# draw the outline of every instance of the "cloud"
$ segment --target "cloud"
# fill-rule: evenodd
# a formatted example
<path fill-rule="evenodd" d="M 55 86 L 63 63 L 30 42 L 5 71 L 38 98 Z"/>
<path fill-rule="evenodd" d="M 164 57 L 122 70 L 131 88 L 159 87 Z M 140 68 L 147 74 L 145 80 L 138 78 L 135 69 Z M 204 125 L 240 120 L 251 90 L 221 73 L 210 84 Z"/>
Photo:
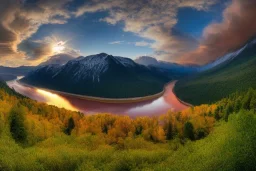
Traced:
<path fill-rule="evenodd" d="M 146 46 L 151 46 L 151 43 L 145 41 L 141 41 L 139 42 L 135 42 L 135 46 L 143 46 L 141 47 Z"/>
<path fill-rule="evenodd" d="M 54 52 L 53 47 L 61 43 L 59 42 L 62 42 L 65 47 L 61 52 L 62 53 L 75 57 L 79 56 L 81 55 L 80 51 L 72 48 L 68 47 L 68 41 L 64 42 L 53 36 L 49 36 L 39 40 L 32 40 L 28 39 L 24 41 L 19 45 L 19 49 L 25 53 L 26 59 L 32 61 L 36 61 L 40 62 L 45 60 L 47 57 L 55 55 L 60 52 Z"/>
<path fill-rule="evenodd" d="M 141 37 L 153 42 L 151 46 L 155 51 L 159 58 L 166 60 L 172 61 L 177 59 L 180 55 L 192 50 L 197 47 L 197 40 L 193 39 L 188 36 L 184 34 L 176 34 L 176 31 L 173 29 L 177 22 L 177 15 L 178 9 L 186 7 L 190 7 L 199 10 L 209 10 L 207 9 L 217 1 L 215 0 L 172 0 L 174 1 L 168 0 L 122 0 L 124 1 L 116 0 L 92 0 L 87 2 L 74 13 L 77 17 L 82 15 L 86 13 L 90 13 L 102 11 L 107 11 L 108 15 L 100 20 L 101 21 L 114 25 L 123 21 L 124 25 L 124 31 L 128 32 L 132 32 Z M 139 45 L 143 45 L 140 42 Z"/>
<path fill-rule="evenodd" d="M 112 41 L 114 42 L 110 42 L 108 43 L 112 45 L 117 44 L 123 44 L 125 42 L 123 41 Z"/>
<path fill-rule="evenodd" d="M 6 63 L 7 59 L 16 59 L 19 61 L 26 60 L 26 53 L 18 49 L 18 45 L 22 42 L 28 39 L 32 35 L 37 32 L 39 27 L 44 24 L 61 24 L 65 23 L 70 16 L 69 12 L 64 8 L 65 4 L 66 4 L 72 0 L 49 0 L 27 1 L 10 0 L 1 2 L 0 11 L 0 63 Z M 34 59 L 38 60 L 41 56 L 42 57 L 46 50 L 50 50 L 48 46 L 44 44 L 42 47 L 38 47 L 39 44 L 37 44 L 36 48 L 33 48 L 33 56 L 37 56 Z M 33 42 L 27 42 L 29 47 L 34 47 L 35 45 L 30 44 Z"/>
<path fill-rule="evenodd" d="M 195 50 L 181 57 L 180 62 L 185 63 L 189 62 L 190 63 L 197 63 L 204 64 L 215 60 L 230 51 L 234 51 L 241 46 L 253 36 L 255 36 L 256 32 L 256 24 L 255 20 L 256 16 L 256 0 L 233 0 L 231 4 L 224 10 L 223 15 L 223 21 L 219 23 L 213 23 L 207 27 L 204 31 L 203 38 L 201 42 L 199 47 Z"/>

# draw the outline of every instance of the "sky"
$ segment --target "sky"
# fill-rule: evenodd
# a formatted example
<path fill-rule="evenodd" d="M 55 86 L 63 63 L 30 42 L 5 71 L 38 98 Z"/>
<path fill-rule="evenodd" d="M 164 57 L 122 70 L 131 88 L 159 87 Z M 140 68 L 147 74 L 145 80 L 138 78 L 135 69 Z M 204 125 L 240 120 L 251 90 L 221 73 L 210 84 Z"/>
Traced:
<path fill-rule="evenodd" d="M 1 0 L 0 13 L 0 65 L 10 66 L 33 65 L 37 65 L 42 62 L 59 53 L 66 53 L 74 57 L 83 56 L 104 52 L 116 56 L 128 57 L 134 59 L 140 56 L 152 56 L 159 60 L 187 64 L 197 64 L 202 65 L 213 61 L 229 52 L 238 48 L 243 45 L 246 41 L 256 34 L 256 0 L 250 0 L 142 0 L 7 0 Z"/>

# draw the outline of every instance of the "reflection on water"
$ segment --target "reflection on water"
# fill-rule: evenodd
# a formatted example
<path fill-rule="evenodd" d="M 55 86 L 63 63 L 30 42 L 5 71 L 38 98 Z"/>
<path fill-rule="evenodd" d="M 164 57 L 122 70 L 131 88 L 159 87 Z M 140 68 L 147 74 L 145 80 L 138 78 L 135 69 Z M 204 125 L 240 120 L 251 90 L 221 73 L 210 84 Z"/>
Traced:
<path fill-rule="evenodd" d="M 77 109 L 69 103 L 69 101 L 56 94 L 43 90 L 39 89 L 36 89 L 36 92 L 40 94 L 44 97 L 45 97 L 47 104 L 65 108 L 69 110 L 79 111 L 77 110 L 79 109 Z M 35 100 L 37 100 L 36 98 Z"/>
<path fill-rule="evenodd" d="M 18 92 L 32 99 L 52 105 L 65 108 L 69 110 L 78 111 L 82 112 L 86 114 L 103 113 L 126 114 L 132 116 L 150 116 L 163 114 L 167 112 L 168 110 L 179 111 L 188 107 L 181 103 L 180 103 L 174 94 L 172 90 L 175 84 L 175 82 L 170 83 L 166 88 L 166 90 L 163 96 L 154 100 L 144 101 L 144 102 L 117 104 L 111 103 L 113 104 L 91 101 L 82 99 L 72 96 L 67 96 L 54 93 L 40 89 L 24 86 L 15 80 L 7 82 L 8 86 L 14 88 Z"/>

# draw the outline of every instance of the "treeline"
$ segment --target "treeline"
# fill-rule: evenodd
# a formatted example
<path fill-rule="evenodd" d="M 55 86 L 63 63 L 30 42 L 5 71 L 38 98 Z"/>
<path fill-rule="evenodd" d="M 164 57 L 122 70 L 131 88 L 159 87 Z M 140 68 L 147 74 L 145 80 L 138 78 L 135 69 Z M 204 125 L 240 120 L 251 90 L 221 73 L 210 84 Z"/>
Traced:
<path fill-rule="evenodd" d="M 256 90 L 255 90 L 251 88 L 246 92 L 237 92 L 233 94 L 232 94 L 228 97 L 223 99 L 218 102 L 217 103 L 217 107 L 214 114 L 215 119 L 218 120 L 223 118 L 227 122 L 230 114 L 239 112 L 241 110 L 253 110 L 253 112 L 256 112 Z"/>

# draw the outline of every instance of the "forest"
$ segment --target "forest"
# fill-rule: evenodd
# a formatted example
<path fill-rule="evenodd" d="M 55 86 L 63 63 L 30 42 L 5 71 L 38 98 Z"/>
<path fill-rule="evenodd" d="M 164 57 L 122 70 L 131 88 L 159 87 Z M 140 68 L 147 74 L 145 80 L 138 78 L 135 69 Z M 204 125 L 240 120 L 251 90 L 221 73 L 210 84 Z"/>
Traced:
<path fill-rule="evenodd" d="M 256 62 L 255 51 L 256 48 L 252 45 L 253 55 L 248 54 L 244 54 L 244 51 L 240 56 L 236 58 L 231 62 L 226 65 L 217 67 L 212 69 L 193 76 L 182 79 L 178 81 L 175 87 L 175 92 L 178 97 L 187 102 L 194 105 L 198 105 L 204 103 L 214 103 L 237 91 L 241 92 L 245 92 L 250 88 L 256 88 L 256 76 L 255 78 L 256 70 L 255 66 Z"/>
<path fill-rule="evenodd" d="M 215 103 L 191 107 L 181 112 L 169 112 L 160 116 L 131 118 L 124 115 L 105 114 L 85 115 L 79 112 L 70 111 L 34 101 L 17 93 L 1 81 L 0 86 L 0 170 L 106 170 L 192 170 L 220 170 L 255 170 L 256 152 L 256 131 L 256 90 L 250 89 L 245 92 L 237 92 Z"/>

